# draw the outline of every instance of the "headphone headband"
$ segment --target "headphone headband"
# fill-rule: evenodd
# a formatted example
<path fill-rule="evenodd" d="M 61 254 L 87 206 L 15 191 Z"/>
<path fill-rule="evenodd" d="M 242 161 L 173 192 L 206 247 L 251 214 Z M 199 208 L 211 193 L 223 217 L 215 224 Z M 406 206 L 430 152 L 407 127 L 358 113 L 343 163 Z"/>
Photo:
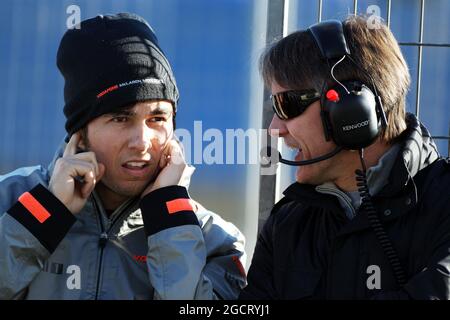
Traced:
<path fill-rule="evenodd" d="M 311 26 L 308 29 L 312 35 L 320 50 L 323 58 L 330 60 L 341 58 L 346 55 L 350 55 L 350 51 L 347 45 L 344 34 L 343 30 L 343 26 L 341 22 L 337 20 L 330 20 L 318 23 Z"/>

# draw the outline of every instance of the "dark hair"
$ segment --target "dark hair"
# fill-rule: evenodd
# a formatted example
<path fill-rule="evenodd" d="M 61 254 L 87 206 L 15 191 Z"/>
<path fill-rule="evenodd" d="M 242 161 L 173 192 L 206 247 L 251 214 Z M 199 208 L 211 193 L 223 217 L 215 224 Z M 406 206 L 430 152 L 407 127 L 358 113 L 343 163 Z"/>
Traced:
<path fill-rule="evenodd" d="M 380 134 L 383 140 L 389 143 L 406 129 L 405 114 L 405 102 L 410 83 L 409 71 L 398 44 L 390 30 L 385 25 L 380 23 L 376 28 L 369 28 L 367 17 L 355 16 L 350 16 L 343 23 L 344 32 L 352 57 L 360 67 L 370 74 L 381 98 L 388 121 L 388 127 Z M 328 65 L 321 57 L 321 53 L 310 32 L 306 30 L 301 30 L 293 33 L 269 46 L 260 58 L 260 71 L 266 86 L 270 88 L 271 84 L 275 82 L 286 89 L 314 89 L 321 92 L 325 80 L 329 86 L 332 82 Z M 359 80 L 371 86 L 370 79 L 346 58 L 333 70 L 337 80 Z"/>

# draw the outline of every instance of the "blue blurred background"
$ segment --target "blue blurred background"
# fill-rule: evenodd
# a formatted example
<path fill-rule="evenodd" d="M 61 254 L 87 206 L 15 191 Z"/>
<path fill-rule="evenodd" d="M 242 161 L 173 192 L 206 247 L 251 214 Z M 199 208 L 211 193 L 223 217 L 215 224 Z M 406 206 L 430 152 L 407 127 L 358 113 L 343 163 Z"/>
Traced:
<path fill-rule="evenodd" d="M 195 121 L 201 120 L 203 129 L 216 128 L 225 133 L 225 129 L 242 128 L 261 128 L 263 89 L 258 73 L 257 60 L 265 45 L 268 0 L 38 0 L 0 0 L 0 99 L 1 103 L 0 130 L 0 176 L 18 167 L 38 164 L 47 165 L 64 136 L 63 95 L 63 80 L 56 67 L 55 58 L 59 41 L 66 30 L 67 8 L 71 5 L 79 5 L 82 20 L 100 14 L 124 12 L 132 12 L 143 16 L 155 30 L 161 45 L 173 67 L 181 95 L 177 126 L 192 131 Z M 256 238 L 258 207 L 258 165 L 211 165 L 199 164 L 191 185 L 191 195 L 205 205 L 241 228 L 248 238 L 247 251 L 251 257 Z M 447 101 L 447 87 L 450 82 L 450 49 L 446 47 L 424 47 L 423 52 L 420 104 L 420 117 L 434 135 L 449 135 L 450 107 Z M 391 10 L 391 27 L 399 42 L 415 42 L 419 41 L 420 0 L 393 0 Z M 426 1 L 424 20 L 424 42 L 450 43 L 450 1 L 445 0 Z M 286 19 L 288 33 L 318 21 L 318 0 L 287 1 Z M 323 0 L 322 19 L 335 18 L 341 19 L 353 12 L 354 0 Z M 408 110 L 415 113 L 417 74 L 418 48 L 413 46 L 401 46 L 409 65 L 413 82 L 408 98 Z M 358 0 L 358 12 L 365 13 L 369 5 L 378 5 L 382 18 L 387 19 L 387 0 Z M 447 154 L 448 141 L 441 140 L 437 143 L 442 154 Z M 291 175 L 286 175 L 283 186 L 293 180 Z"/>

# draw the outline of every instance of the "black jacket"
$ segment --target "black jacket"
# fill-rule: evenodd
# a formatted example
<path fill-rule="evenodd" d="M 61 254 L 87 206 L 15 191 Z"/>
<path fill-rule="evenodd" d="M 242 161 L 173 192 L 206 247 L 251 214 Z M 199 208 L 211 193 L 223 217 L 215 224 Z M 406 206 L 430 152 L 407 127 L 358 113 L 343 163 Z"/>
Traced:
<path fill-rule="evenodd" d="M 450 299 L 450 164 L 448 159 L 440 159 L 426 129 L 414 117 L 408 116 L 408 128 L 400 138 L 402 149 L 395 161 L 389 177 L 389 184 L 372 197 L 380 218 L 397 252 L 408 279 L 407 284 L 400 288 L 397 284 L 390 264 L 369 224 L 366 213 L 360 212 L 351 221 L 347 218 L 336 197 L 317 192 L 313 186 L 294 183 L 284 193 L 285 197 L 276 205 L 259 236 L 248 277 L 248 285 L 240 295 L 240 299 Z M 379 286 L 373 287 L 374 268 L 379 268 Z"/>

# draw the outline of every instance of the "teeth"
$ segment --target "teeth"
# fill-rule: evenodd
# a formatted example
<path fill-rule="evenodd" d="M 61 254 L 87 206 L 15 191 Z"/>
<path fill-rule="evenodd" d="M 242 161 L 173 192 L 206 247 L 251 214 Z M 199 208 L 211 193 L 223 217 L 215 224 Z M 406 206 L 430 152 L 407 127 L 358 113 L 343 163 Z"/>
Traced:
<path fill-rule="evenodd" d="M 297 150 L 298 148 L 294 146 L 289 145 L 285 145 L 289 148 L 287 149 L 293 150 Z"/>
<path fill-rule="evenodd" d="M 129 162 L 125 164 L 130 167 L 136 167 L 141 168 L 145 166 L 147 164 L 140 162 Z"/>

